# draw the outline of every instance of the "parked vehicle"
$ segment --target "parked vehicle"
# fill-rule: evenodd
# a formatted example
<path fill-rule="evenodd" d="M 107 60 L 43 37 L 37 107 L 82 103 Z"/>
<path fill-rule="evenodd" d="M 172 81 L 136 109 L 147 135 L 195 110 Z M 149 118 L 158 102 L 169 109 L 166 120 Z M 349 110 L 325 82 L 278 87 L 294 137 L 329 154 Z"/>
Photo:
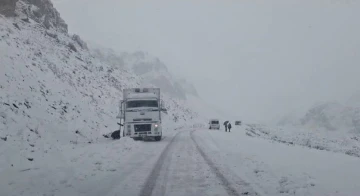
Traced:
<path fill-rule="evenodd" d="M 160 141 L 162 137 L 162 130 L 161 111 L 166 112 L 166 109 L 164 109 L 162 101 L 160 99 L 160 88 L 133 88 L 129 89 L 123 89 L 123 99 L 120 103 L 120 112 L 118 116 L 120 120 L 119 124 L 123 125 L 123 136 L 127 136 L 132 138 L 136 140 L 147 138 L 153 138 L 157 141 Z"/>
<path fill-rule="evenodd" d="M 241 121 L 235 121 L 235 125 L 241 126 L 239 125 L 241 125 Z"/>
<path fill-rule="evenodd" d="M 219 131 L 220 127 L 220 123 L 218 119 L 211 119 L 209 122 L 209 129 L 218 129 Z"/>

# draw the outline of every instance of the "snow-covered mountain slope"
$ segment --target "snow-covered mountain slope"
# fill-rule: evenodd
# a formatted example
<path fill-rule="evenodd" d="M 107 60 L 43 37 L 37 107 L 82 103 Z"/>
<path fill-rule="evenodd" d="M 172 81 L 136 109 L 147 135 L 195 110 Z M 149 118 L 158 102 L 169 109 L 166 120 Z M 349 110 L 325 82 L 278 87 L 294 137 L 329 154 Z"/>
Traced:
<path fill-rule="evenodd" d="M 113 50 L 109 49 L 93 49 L 92 52 L 93 55 L 101 59 L 108 59 L 110 63 L 121 67 L 125 67 L 130 70 L 140 78 L 142 85 L 152 85 L 160 87 L 163 91 L 174 97 L 181 99 L 186 100 L 187 95 L 198 96 L 197 90 L 193 85 L 182 78 L 175 77 L 172 73 L 170 73 L 167 67 L 159 58 L 151 56 L 147 53 L 142 51 L 138 51 L 133 53 L 124 52 L 120 54 L 116 54 Z"/>
<path fill-rule="evenodd" d="M 277 124 L 278 126 L 293 125 L 300 125 L 301 123 L 299 119 L 301 118 L 301 114 L 300 116 L 296 111 L 293 111 L 288 113 L 278 120 Z"/>
<path fill-rule="evenodd" d="M 352 124 L 352 108 L 348 108 L 338 103 L 322 103 L 324 104 L 319 104 L 310 109 L 307 113 L 301 120 L 302 125 L 306 127 L 313 128 L 324 128 L 328 130 L 338 130 L 338 129 L 350 127 Z"/>
<path fill-rule="evenodd" d="M 278 125 L 283 126 L 292 125 L 304 128 L 304 129 L 313 130 L 341 131 L 345 133 L 352 132 L 360 133 L 360 107 L 355 106 L 350 104 L 346 105 L 341 104 L 336 102 L 326 102 L 317 104 L 309 109 L 306 114 L 301 117 L 295 112 L 289 114 L 284 116 L 278 123 Z M 352 103 L 354 103 L 354 99 L 352 99 Z"/>
<path fill-rule="evenodd" d="M 141 86 L 142 80 L 130 70 L 111 64 L 108 59 L 103 59 L 93 56 L 87 49 L 86 43 L 77 36 L 68 35 L 66 26 L 48 0 L 43 1 L 18 1 L 15 13 L 16 17 L 7 18 L 0 14 L 0 153 L 0 171 L 19 170 L 32 167 L 55 156 L 61 157 L 65 155 L 63 149 L 70 147 L 75 148 L 78 143 L 86 144 L 95 143 L 102 139 L 102 134 L 113 131 L 118 128 L 116 116 L 118 112 L 118 103 L 122 96 L 121 89 Z M 168 93 L 163 93 L 163 99 L 169 112 L 164 118 L 165 132 L 173 129 L 177 126 L 191 125 L 197 117 L 197 113 L 186 106 L 186 102 L 175 97 Z"/>
<path fill-rule="evenodd" d="M 353 156 L 360 157 L 360 108 L 356 105 L 358 96 L 353 95 L 346 106 L 337 102 L 329 102 L 319 103 L 310 108 L 302 117 L 298 115 L 300 113 L 293 112 L 283 117 L 278 123 L 278 127 L 274 127 L 262 125 L 251 125 L 248 129 L 247 136 L 260 137 L 278 142 L 294 145 L 299 145 L 317 149 L 342 153 Z"/>
<path fill-rule="evenodd" d="M 328 151 L 340 153 L 356 157 L 360 157 L 360 135 L 356 133 L 343 131 L 330 131 L 326 129 L 321 129 L 307 128 L 300 126 L 289 125 L 278 127 L 272 127 L 267 125 L 253 124 L 248 124 L 246 130 L 246 135 L 252 137 L 258 137 L 262 138 L 276 142 L 283 143 L 289 145 L 297 145 L 319 150 L 324 151 Z"/>

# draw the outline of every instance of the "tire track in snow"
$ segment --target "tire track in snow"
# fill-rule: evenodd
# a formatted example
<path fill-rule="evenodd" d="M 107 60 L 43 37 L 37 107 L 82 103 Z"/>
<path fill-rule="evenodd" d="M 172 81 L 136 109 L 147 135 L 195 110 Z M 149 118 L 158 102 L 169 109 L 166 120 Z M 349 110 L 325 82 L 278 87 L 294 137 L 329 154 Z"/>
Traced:
<path fill-rule="evenodd" d="M 193 142 L 194 142 L 197 149 L 205 161 L 211 169 L 212 171 L 220 181 L 222 186 L 223 186 L 229 196 L 233 196 L 250 195 L 259 195 L 255 192 L 253 193 L 245 192 L 241 193 L 241 194 L 233 187 L 232 187 L 230 182 L 224 175 L 220 170 L 211 160 L 200 147 L 194 138 L 193 133 L 196 130 L 192 130 L 194 131 L 191 131 L 190 136 Z"/>
<path fill-rule="evenodd" d="M 140 158 L 137 151 L 131 155 L 127 159 L 128 161 L 126 165 L 122 166 L 120 170 L 114 173 L 110 173 L 109 175 L 105 176 L 99 177 L 94 181 L 85 185 L 81 186 L 81 188 L 78 187 L 80 185 L 76 185 L 79 196 L 96 196 L 101 195 L 105 196 L 112 195 L 119 195 L 118 191 L 124 188 L 124 184 L 132 178 L 138 172 L 140 167 L 141 168 L 148 163 L 148 160 L 152 158 L 148 156 L 141 156 Z M 172 137 L 163 137 L 162 142 L 171 142 Z M 83 156 L 90 153 L 87 151 L 81 155 Z M 99 182 L 101 182 L 101 186 L 99 186 Z M 135 141 L 138 142 L 144 142 L 142 141 Z M 166 148 L 168 144 L 164 146 Z"/>
<path fill-rule="evenodd" d="M 178 132 L 167 145 L 163 151 L 155 164 L 155 166 L 148 177 L 140 193 L 140 196 L 151 196 L 154 189 L 156 185 L 157 180 L 159 176 L 165 161 L 166 157 L 167 157 L 169 152 L 173 145 L 174 141 L 176 138 L 181 132 Z"/>

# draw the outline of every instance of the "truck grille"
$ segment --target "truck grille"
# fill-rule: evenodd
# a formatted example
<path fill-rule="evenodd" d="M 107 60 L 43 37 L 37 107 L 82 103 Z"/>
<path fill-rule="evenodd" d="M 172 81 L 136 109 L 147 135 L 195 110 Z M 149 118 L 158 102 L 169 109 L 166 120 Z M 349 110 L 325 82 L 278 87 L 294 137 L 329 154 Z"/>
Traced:
<path fill-rule="evenodd" d="M 146 132 L 151 131 L 151 124 L 142 124 L 140 125 L 134 125 L 134 128 L 135 132 Z"/>

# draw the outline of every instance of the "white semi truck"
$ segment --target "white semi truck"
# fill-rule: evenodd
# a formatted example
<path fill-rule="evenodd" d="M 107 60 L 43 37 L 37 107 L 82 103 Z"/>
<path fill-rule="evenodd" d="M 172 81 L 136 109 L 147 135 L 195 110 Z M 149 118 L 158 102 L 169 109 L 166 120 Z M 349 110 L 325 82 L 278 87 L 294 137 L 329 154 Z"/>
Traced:
<path fill-rule="evenodd" d="M 160 98 L 160 88 L 132 88 L 130 89 L 123 89 L 123 99 L 120 103 L 120 111 L 118 117 L 116 117 L 120 119 L 120 131 L 123 126 L 123 136 L 127 136 L 137 140 L 148 138 L 152 138 L 156 140 L 156 141 L 160 141 L 162 137 L 162 124 L 161 111 L 166 112 L 166 111 Z"/>

